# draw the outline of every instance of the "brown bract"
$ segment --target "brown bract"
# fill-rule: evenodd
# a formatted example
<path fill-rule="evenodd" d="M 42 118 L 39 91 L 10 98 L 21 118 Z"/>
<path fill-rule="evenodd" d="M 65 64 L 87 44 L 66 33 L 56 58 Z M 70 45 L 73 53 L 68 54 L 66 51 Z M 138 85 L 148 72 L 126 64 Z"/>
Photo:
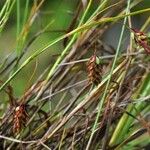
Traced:
<path fill-rule="evenodd" d="M 97 85 L 101 82 L 102 76 L 101 77 L 102 72 L 102 68 L 101 65 L 96 63 L 96 59 L 97 57 L 94 53 L 94 55 L 90 57 L 89 61 L 87 63 L 87 70 L 89 81 L 89 82 L 94 84 Z"/>
<path fill-rule="evenodd" d="M 20 132 L 20 131 L 27 121 L 28 115 L 25 108 L 25 105 L 20 105 L 16 107 L 14 111 L 13 126 L 13 132 L 16 133 Z"/>
<path fill-rule="evenodd" d="M 147 35 L 143 32 L 139 31 L 135 29 L 132 29 L 132 30 L 134 33 L 134 37 L 136 44 L 144 48 L 145 51 L 149 54 L 150 54 L 150 45 L 149 44 Z"/>

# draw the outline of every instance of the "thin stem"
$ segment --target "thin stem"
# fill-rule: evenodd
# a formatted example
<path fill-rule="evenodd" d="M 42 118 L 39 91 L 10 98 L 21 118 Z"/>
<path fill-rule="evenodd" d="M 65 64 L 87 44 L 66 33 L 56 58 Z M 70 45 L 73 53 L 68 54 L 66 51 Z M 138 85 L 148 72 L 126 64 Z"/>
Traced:
<path fill-rule="evenodd" d="M 118 44 L 115 57 L 113 63 L 110 73 L 110 77 L 107 82 L 106 87 L 104 91 L 104 93 L 100 102 L 98 106 L 98 111 L 95 122 L 94 121 L 94 126 L 93 126 L 91 135 L 87 145 L 86 150 L 89 150 L 90 146 L 91 143 L 96 129 L 100 114 L 101 114 L 103 104 L 104 104 L 105 99 L 107 95 L 107 91 L 110 84 L 111 79 L 113 71 L 115 67 L 116 63 L 119 53 L 121 45 L 122 37 L 123 39 L 123 34 L 125 29 L 125 25 L 124 24 L 126 24 L 126 22 L 127 18 L 125 17 L 121 32 Z"/>

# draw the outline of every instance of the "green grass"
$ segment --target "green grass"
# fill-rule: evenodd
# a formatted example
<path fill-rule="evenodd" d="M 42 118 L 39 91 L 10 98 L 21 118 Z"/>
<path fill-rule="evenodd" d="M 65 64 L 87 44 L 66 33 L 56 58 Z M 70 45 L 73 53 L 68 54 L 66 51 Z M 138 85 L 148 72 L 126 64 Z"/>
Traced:
<path fill-rule="evenodd" d="M 16 34 L 15 51 L 10 51 L 10 55 L 3 56 L 0 67 L 1 85 L 0 84 L 1 100 L 0 146 L 4 149 L 21 149 L 21 143 L 27 149 L 88 149 L 113 149 L 117 150 L 121 149 L 125 150 L 129 149 L 134 150 L 138 145 L 141 149 L 149 144 L 149 132 L 148 113 L 150 109 L 147 96 L 150 94 L 150 76 L 148 67 L 149 59 L 149 55 L 143 47 L 139 46 L 140 44 L 134 40 L 135 33 L 129 28 L 135 28 L 134 17 L 145 16 L 145 20 L 139 30 L 144 32 L 147 37 L 149 27 L 150 17 L 146 15 L 150 10 L 147 6 L 140 10 L 138 6 L 146 4 L 141 0 L 124 2 L 120 1 L 112 4 L 110 0 L 96 1 L 90 0 L 85 2 L 85 8 L 82 1 L 60 1 L 54 2 L 41 0 L 32 2 L 28 0 L 24 2 L 18 0 L 8 1 L 2 2 L 2 7 L 0 13 L 0 28 L 1 36 L 5 35 L 8 29 L 15 28 L 14 36 Z M 114 39 L 119 32 L 120 36 L 115 45 L 116 49 L 111 45 L 109 40 L 104 38 L 106 32 Z M 89 82 L 93 80 L 100 74 L 102 79 L 97 86 Z M 94 57 L 94 51 L 100 59 L 99 65 L 88 57 Z M 111 34 L 111 27 L 122 25 L 122 30 L 115 31 Z M 129 35 L 125 38 L 124 34 L 126 27 Z M 79 14 L 76 13 L 77 8 L 81 10 Z M 146 44 L 149 45 L 146 36 Z M 5 39 L 6 45 L 7 47 L 7 39 Z M 128 42 L 123 42 L 128 39 Z M 89 75 L 87 70 L 90 70 Z M 60 4 L 57 8 L 58 3 Z"/>

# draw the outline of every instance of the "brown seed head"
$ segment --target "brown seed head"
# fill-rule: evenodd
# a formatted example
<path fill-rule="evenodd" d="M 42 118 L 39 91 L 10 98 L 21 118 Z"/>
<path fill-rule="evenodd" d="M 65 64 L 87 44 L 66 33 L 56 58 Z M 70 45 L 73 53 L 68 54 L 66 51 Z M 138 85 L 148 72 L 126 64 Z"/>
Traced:
<path fill-rule="evenodd" d="M 101 78 L 102 74 L 102 68 L 100 64 L 97 64 L 96 60 L 97 56 L 95 55 L 93 55 L 93 57 L 92 55 L 87 63 L 87 70 L 89 81 L 89 82 L 94 84 L 97 85 L 101 82 L 102 76 Z"/>

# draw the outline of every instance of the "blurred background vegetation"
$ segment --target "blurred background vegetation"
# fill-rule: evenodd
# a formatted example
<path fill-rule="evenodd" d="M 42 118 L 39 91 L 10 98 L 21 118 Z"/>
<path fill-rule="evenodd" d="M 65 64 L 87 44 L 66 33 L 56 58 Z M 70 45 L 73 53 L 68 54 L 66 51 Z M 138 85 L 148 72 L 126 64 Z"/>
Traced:
<path fill-rule="evenodd" d="M 38 49 L 43 46 L 48 42 L 53 40 L 66 32 L 67 28 L 68 27 L 73 15 L 77 5 L 77 1 L 76 0 L 68 1 L 64 0 L 66 1 L 57 0 L 59 1 L 52 0 L 48 1 L 48 0 L 43 3 L 41 9 L 37 12 L 36 16 L 37 15 L 35 20 L 31 28 L 28 37 L 27 36 L 28 40 L 35 34 L 40 31 L 48 24 L 51 22 L 51 24 L 47 32 L 39 36 L 29 48 L 28 52 L 24 58 L 22 59 L 24 60 L 32 53 Z M 1 44 L 0 53 L 1 53 L 0 57 L 2 61 L 5 57 L 11 53 L 16 53 L 16 49 L 17 49 L 16 45 L 18 36 L 17 33 L 17 5 L 15 4 L 9 19 L 0 37 L 0 46 Z M 51 47 L 46 53 L 42 54 L 38 60 L 38 66 L 36 71 L 35 78 L 45 69 L 47 65 L 52 65 L 62 50 L 62 42 L 59 42 L 59 43 Z M 26 83 L 29 79 L 31 75 L 33 70 L 31 68 L 35 68 L 35 62 L 31 62 L 33 63 L 29 65 L 24 69 L 24 71 L 19 74 L 12 82 L 12 85 L 15 89 L 15 94 L 19 96 L 24 91 L 26 87 Z M 25 10 L 25 6 L 26 0 L 19 1 L 20 5 L 20 31 L 23 26 L 23 18 Z M 33 7 L 34 0 L 29 0 L 28 10 L 31 10 L 32 5 Z M 5 1 L 1 1 L 1 7 L 2 7 Z"/>

